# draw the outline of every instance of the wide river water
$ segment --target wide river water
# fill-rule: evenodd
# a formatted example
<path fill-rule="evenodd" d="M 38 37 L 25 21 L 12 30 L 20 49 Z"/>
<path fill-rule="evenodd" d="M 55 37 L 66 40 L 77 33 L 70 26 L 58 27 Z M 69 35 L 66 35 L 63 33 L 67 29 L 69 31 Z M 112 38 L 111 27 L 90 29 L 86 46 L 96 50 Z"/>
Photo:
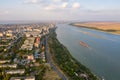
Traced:
<path fill-rule="evenodd" d="M 64 45 L 67 47 L 73 57 L 90 69 L 93 73 L 100 77 L 102 77 L 106 80 L 120 80 L 120 47 L 120 35 L 117 35 L 104 32 L 96 30 L 89 29 L 85 28 L 81 28 L 73 26 L 66 24 L 57 24 L 57 28 L 58 27 L 56 31 L 58 40 Z M 82 41 L 89 45 L 89 48 L 83 47 L 85 46 L 80 45 L 80 41 Z"/>

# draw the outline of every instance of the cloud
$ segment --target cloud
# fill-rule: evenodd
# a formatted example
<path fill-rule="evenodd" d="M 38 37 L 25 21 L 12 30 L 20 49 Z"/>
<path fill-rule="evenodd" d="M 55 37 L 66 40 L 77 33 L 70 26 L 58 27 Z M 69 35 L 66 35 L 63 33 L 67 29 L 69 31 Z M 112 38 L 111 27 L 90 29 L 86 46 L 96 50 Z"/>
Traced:
<path fill-rule="evenodd" d="M 8 10 L 0 10 L 1 14 L 0 12 L 0 15 L 6 15 L 10 13 Z"/>
<path fill-rule="evenodd" d="M 43 9 L 48 10 L 53 10 L 57 8 L 58 7 L 54 5 L 51 5 L 47 6 Z"/>
<path fill-rule="evenodd" d="M 51 0 L 54 2 L 61 2 L 61 0 Z"/>
<path fill-rule="evenodd" d="M 50 1 L 57 2 L 68 2 L 72 0 L 52 0 Z"/>
<path fill-rule="evenodd" d="M 25 0 L 22 2 L 27 3 L 35 4 L 39 2 L 39 0 Z"/>
<path fill-rule="evenodd" d="M 34 4 L 35 7 L 36 5 L 40 7 L 40 9 L 49 10 L 56 10 L 59 11 L 57 10 L 70 9 L 76 9 L 80 7 L 80 4 L 78 2 L 74 2 L 72 5 L 72 0 L 23 0 L 23 2 L 29 5 L 30 4 Z"/>
<path fill-rule="evenodd" d="M 73 2 L 72 8 L 77 8 L 75 9 L 80 8 L 80 3 L 76 2 L 74 4 Z"/>
<path fill-rule="evenodd" d="M 60 0 L 63 2 L 68 2 L 72 0 L 70 0 Z"/>
<path fill-rule="evenodd" d="M 5 14 L 9 14 L 9 11 L 6 10 L 4 13 Z"/>
<path fill-rule="evenodd" d="M 25 0 L 22 2 L 27 3 L 37 3 L 39 1 L 37 0 Z"/>
<path fill-rule="evenodd" d="M 54 5 L 56 4 L 51 4 L 47 6 L 46 5 L 44 9 L 47 10 L 56 10 L 54 11 L 59 10 L 61 10 L 67 8 L 68 3 L 62 3 L 64 4 Z"/>
<path fill-rule="evenodd" d="M 31 4 L 43 4 L 50 3 L 48 4 L 55 3 L 59 3 L 63 1 L 61 0 L 23 0 L 24 3 Z"/>
<path fill-rule="evenodd" d="M 68 4 L 69 3 L 66 2 L 62 3 L 62 8 L 67 8 Z"/>

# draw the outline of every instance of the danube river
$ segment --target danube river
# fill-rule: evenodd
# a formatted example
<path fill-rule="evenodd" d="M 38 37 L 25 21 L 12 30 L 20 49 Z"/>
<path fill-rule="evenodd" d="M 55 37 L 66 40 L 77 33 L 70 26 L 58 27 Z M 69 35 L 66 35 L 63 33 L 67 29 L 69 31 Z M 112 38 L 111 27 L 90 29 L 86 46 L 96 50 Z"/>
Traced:
<path fill-rule="evenodd" d="M 77 59 L 80 62 L 90 69 L 93 73 L 100 77 L 104 78 L 106 80 L 120 80 L 120 47 L 120 35 L 118 35 L 110 34 L 105 32 L 89 29 L 85 28 L 81 28 L 73 26 L 66 24 L 58 24 L 57 27 L 58 27 L 56 31 L 58 40 L 64 45 L 67 47 L 73 57 Z M 86 43 L 89 47 L 90 48 L 83 47 L 85 46 L 80 45 L 80 41 L 82 41 Z"/>

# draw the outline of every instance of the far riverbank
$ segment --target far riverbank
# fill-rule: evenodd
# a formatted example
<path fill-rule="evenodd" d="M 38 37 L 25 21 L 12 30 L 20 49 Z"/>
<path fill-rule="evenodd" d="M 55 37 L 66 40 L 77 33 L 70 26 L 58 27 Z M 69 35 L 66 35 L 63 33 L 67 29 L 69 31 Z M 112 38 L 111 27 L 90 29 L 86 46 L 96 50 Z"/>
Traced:
<path fill-rule="evenodd" d="M 120 36 L 120 23 L 114 22 L 88 22 L 84 23 L 71 23 L 70 25 L 79 27 L 83 28 L 87 28 L 91 29 L 98 30 L 111 33 L 114 34 L 119 34 Z"/>

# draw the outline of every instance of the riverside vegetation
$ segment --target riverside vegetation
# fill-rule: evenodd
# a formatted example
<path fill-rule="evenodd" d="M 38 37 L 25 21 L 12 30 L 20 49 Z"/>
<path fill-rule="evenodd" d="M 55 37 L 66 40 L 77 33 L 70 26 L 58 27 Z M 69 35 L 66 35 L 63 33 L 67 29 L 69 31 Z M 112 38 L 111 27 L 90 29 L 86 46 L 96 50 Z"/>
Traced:
<path fill-rule="evenodd" d="M 99 80 L 95 75 L 91 73 L 91 71 L 75 59 L 70 55 L 70 53 L 65 46 L 60 43 L 57 39 L 57 33 L 56 35 L 55 30 L 52 30 L 49 35 L 49 42 L 48 40 L 51 56 L 52 54 L 53 59 L 55 62 L 59 67 L 65 74 L 68 78 L 70 80 Z"/>

